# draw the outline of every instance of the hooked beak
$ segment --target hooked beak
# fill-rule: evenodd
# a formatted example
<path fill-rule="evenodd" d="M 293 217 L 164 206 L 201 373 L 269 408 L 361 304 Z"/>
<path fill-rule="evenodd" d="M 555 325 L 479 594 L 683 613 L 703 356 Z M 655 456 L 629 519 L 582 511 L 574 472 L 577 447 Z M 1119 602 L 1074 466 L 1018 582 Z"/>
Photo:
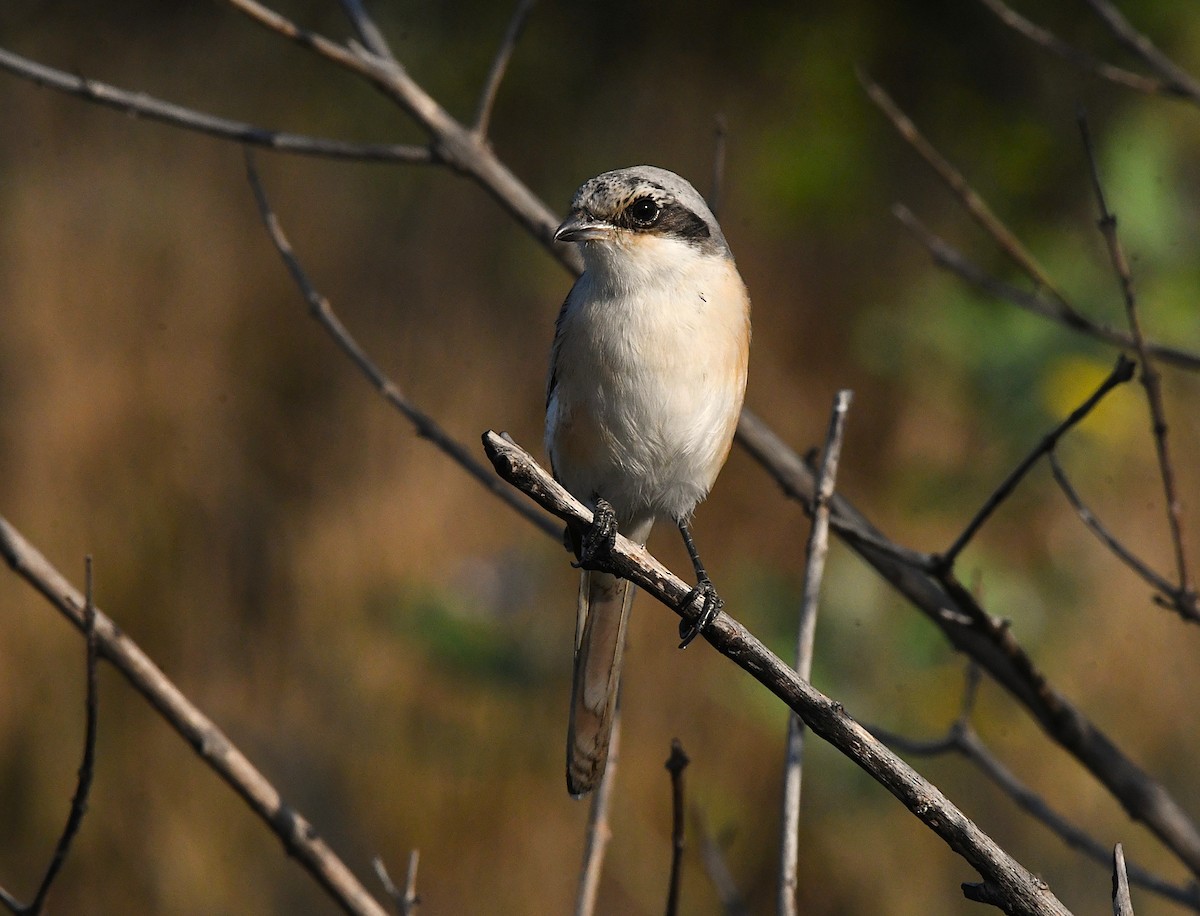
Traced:
<path fill-rule="evenodd" d="M 614 229 L 611 223 L 593 217 L 584 211 L 580 210 L 573 210 L 555 232 L 554 240 L 558 242 L 582 242 L 606 239 L 612 236 Z"/>

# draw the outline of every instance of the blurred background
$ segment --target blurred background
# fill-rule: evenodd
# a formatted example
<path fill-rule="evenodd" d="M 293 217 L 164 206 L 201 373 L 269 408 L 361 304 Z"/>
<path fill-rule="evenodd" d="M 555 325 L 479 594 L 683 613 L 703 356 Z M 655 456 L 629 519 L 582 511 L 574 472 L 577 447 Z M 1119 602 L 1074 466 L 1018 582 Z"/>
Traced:
<path fill-rule="evenodd" d="M 421 914 L 568 912 L 574 898 L 587 806 L 567 798 L 562 777 L 576 575 L 562 549 L 486 494 L 384 404 L 311 319 L 260 225 L 236 145 L 129 118 L 0 74 L 0 511 L 77 584 L 92 553 L 98 602 L 229 735 L 374 889 L 368 862 L 378 853 L 400 877 L 410 848 L 421 849 Z M 881 81 L 1095 320 L 1122 325 L 1121 300 L 1099 237 L 1074 113 L 1085 105 L 1151 337 L 1199 350 L 1200 111 L 1116 90 L 1027 45 L 978 3 L 937 3 L 547 3 L 535 9 L 498 97 L 491 142 L 516 175 L 560 213 L 587 176 L 643 161 L 671 168 L 709 190 L 715 118 L 729 124 L 721 219 L 755 303 L 749 404 L 799 451 L 820 443 L 835 390 L 855 390 L 838 487 L 895 540 L 923 550 L 943 549 L 1013 464 L 1109 371 L 1115 352 L 977 294 L 937 270 L 889 212 L 898 199 L 990 270 L 1020 279 L 862 95 L 855 65 Z M 306 269 L 368 351 L 414 400 L 472 448 L 485 428 L 505 429 L 539 456 L 547 347 L 570 277 L 478 187 L 442 169 L 355 164 L 261 153 L 259 169 Z M 1060 688 L 1199 817 L 1198 634 L 1149 602 L 1148 589 L 1097 545 L 1039 465 L 963 556 L 960 571 Z M 600 913 L 661 912 L 670 856 L 669 740 L 678 736 L 691 759 L 687 793 L 718 839 L 752 913 L 772 912 L 785 711 L 763 689 L 703 644 L 676 652 L 676 617 L 643 597 L 635 607 L 624 687 L 624 734 Z M 97 776 L 81 833 L 51 900 L 57 913 L 332 913 L 336 910 L 269 833 L 110 667 L 102 667 Z M 65 70 L 267 127 L 368 141 L 421 142 L 425 138 L 372 89 L 218 4 L 8 0 L 0 6 L 0 46 Z M 83 642 L 25 583 L 0 577 L 0 884 L 31 897 L 67 813 L 83 735 Z M 804 782 L 800 900 L 804 914 L 979 913 L 958 889 L 977 875 L 848 760 L 811 740 Z M 840 545 L 833 545 L 818 631 L 814 682 L 859 719 L 923 738 L 941 734 L 957 713 L 964 665 L 935 630 Z M 807 520 L 737 448 L 695 526 L 708 566 L 731 611 L 778 652 L 791 656 Z M 1132 384 L 1116 392 L 1060 449 L 1075 482 L 1097 513 L 1164 574 L 1172 567 L 1143 394 Z M 1184 870 L 994 685 L 985 682 L 975 723 L 1003 762 L 1101 841 L 1181 882 Z M 415 0 L 371 5 L 402 62 L 451 113 L 467 120 L 512 8 L 478 0 Z M 1110 876 L 1023 815 L 959 758 L 917 761 L 917 767 L 1078 913 L 1106 910 Z M 1200 501 L 1200 378 L 1167 369 L 1164 380 L 1181 491 L 1194 511 Z M 1200 73 L 1200 15 L 1167 0 L 1140 0 L 1122 9 L 1183 66 Z M 1065 39 L 1117 63 L 1132 64 L 1081 4 L 1061 1 L 1030 10 Z M 699 860 L 694 822 L 684 868 L 683 911 L 720 912 Z M 287 0 L 281 11 L 337 39 L 351 34 L 336 2 Z M 678 539 L 660 531 L 650 547 L 677 570 L 689 569 Z M 1138 916 L 1180 909 L 1135 888 Z"/>

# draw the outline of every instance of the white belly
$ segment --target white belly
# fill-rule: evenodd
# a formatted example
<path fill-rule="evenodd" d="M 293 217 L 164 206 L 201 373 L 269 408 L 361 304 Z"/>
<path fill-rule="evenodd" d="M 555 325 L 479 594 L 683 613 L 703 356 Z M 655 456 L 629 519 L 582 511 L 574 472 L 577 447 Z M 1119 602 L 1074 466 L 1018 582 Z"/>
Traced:
<path fill-rule="evenodd" d="M 574 495 L 587 502 L 596 494 L 611 502 L 622 524 L 655 518 L 686 519 L 708 492 L 727 455 L 743 397 L 746 374 L 748 314 L 744 287 L 731 261 L 718 260 L 706 271 L 688 271 L 686 283 L 677 276 L 658 283 L 637 283 L 638 295 L 627 284 L 594 284 L 586 273 L 569 297 L 556 350 L 555 383 L 548 406 L 547 447 L 557 476 Z"/>

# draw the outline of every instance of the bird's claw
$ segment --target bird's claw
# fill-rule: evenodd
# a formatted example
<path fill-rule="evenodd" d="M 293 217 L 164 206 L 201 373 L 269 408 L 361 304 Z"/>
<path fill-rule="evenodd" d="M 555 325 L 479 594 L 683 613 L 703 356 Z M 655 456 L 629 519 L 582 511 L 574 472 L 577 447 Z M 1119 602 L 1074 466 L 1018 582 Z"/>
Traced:
<path fill-rule="evenodd" d="M 705 576 L 684 596 L 679 605 L 681 610 L 690 606 L 697 597 L 703 597 L 700 613 L 693 621 L 681 620 L 679 628 L 681 640 L 679 648 L 684 649 L 713 621 L 725 603 L 717 593 L 711 581 Z"/>
<path fill-rule="evenodd" d="M 571 564 L 577 568 L 606 571 L 611 564 L 611 557 L 616 544 L 617 528 L 615 513 L 611 504 L 602 498 L 596 497 L 592 523 L 581 534 L 578 541 L 578 562 Z"/>

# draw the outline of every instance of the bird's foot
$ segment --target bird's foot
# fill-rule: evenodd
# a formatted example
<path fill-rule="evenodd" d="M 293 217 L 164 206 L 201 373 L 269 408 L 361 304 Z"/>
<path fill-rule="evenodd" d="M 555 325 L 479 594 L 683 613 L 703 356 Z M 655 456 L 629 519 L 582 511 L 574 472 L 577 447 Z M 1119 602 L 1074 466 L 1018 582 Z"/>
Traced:
<path fill-rule="evenodd" d="M 596 497 L 592 523 L 579 535 L 577 552 L 578 563 L 572 564 L 578 568 L 593 570 L 608 571 L 611 567 L 611 560 L 616 541 L 618 527 L 612 505 L 602 498 Z"/>
<path fill-rule="evenodd" d="M 725 603 L 717 593 L 711 581 L 704 575 L 684 597 L 678 606 L 682 610 L 690 606 L 697 597 L 703 598 L 699 615 L 693 621 L 685 620 L 680 621 L 679 631 L 681 638 L 680 649 L 686 648 L 715 618 Z"/>

